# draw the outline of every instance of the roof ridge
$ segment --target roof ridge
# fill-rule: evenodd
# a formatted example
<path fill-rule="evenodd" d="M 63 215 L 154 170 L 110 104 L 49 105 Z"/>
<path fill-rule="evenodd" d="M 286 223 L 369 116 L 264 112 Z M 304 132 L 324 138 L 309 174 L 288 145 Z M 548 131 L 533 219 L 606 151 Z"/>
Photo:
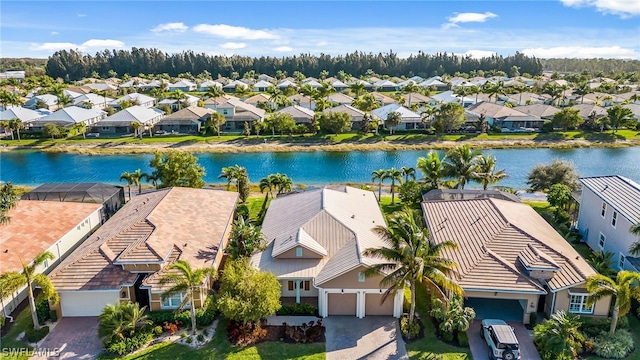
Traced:
<path fill-rule="evenodd" d="M 538 283 L 540 282 L 535 281 L 530 277 L 519 271 L 514 265 L 510 264 L 507 260 L 503 258 L 499 255 L 488 248 L 485 248 L 488 254 L 506 266 L 507 266 L 510 271 L 516 274 L 525 278 L 529 283 L 543 291 L 545 291 L 543 287 Z"/>

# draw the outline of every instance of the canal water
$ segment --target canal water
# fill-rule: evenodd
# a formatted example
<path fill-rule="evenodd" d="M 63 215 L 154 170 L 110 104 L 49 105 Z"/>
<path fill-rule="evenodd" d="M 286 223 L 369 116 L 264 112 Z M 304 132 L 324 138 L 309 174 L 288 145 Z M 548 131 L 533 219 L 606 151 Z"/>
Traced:
<path fill-rule="evenodd" d="M 403 150 L 391 151 L 312 152 L 214 154 L 210 153 L 196 154 L 201 165 L 205 167 L 207 183 L 220 183 L 218 176 L 222 167 L 238 164 L 247 168 L 252 183 L 272 173 L 285 173 L 297 184 L 319 184 L 357 182 L 362 183 L 371 182 L 371 174 L 373 170 L 407 166 L 415 167 L 417 158 L 426 155 L 427 151 Z M 132 172 L 139 168 L 144 172 L 150 172 L 149 162 L 153 155 L 84 155 L 22 150 L 0 153 L 0 180 L 23 185 L 35 186 L 50 182 L 101 182 L 118 184 L 121 173 L 127 171 Z M 498 169 L 504 169 L 510 176 L 498 184 L 515 188 L 526 188 L 526 175 L 536 164 L 547 163 L 555 159 L 569 160 L 574 164 L 580 176 L 621 175 L 640 182 L 640 147 L 621 148 L 533 149 L 506 149 L 484 150 L 485 154 L 493 154 L 497 159 Z"/>

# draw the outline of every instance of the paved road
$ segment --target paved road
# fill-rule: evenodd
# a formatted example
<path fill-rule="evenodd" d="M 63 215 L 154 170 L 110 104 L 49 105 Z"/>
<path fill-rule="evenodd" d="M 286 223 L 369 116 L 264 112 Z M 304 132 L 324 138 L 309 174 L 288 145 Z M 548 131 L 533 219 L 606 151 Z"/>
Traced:
<path fill-rule="evenodd" d="M 352 316 L 333 316 L 324 318 L 323 322 L 326 328 L 326 360 L 361 359 L 408 359 L 405 344 L 400 334 L 398 320 L 390 316 L 368 316 L 362 319 L 358 319 Z"/>
<path fill-rule="evenodd" d="M 65 317 L 60 319 L 55 327 L 47 336 L 38 348 L 43 350 L 50 349 L 58 349 L 60 357 L 53 357 L 37 356 L 30 358 L 39 360 L 48 359 L 78 359 L 83 360 L 96 359 L 102 351 L 102 343 L 97 335 L 98 321 L 97 317 Z"/>
<path fill-rule="evenodd" d="M 541 360 L 540 356 L 534 344 L 531 336 L 526 328 L 522 323 L 514 322 L 508 322 L 514 329 L 515 334 L 519 342 L 521 353 L 521 359 L 526 360 Z M 484 339 L 480 337 L 481 320 L 476 320 L 471 325 L 467 331 L 471 352 L 474 360 L 487 360 L 489 348 Z"/>

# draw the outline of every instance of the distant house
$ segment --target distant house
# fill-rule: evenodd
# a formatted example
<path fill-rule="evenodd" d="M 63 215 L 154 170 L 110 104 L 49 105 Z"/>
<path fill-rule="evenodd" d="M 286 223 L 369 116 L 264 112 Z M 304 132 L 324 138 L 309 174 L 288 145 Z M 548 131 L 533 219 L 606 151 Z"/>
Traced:
<path fill-rule="evenodd" d="M 79 96 L 73 100 L 73 105 L 86 108 L 91 108 L 103 110 L 110 105 L 107 105 L 115 100 L 114 99 L 91 93 L 90 93 Z"/>
<path fill-rule="evenodd" d="M 242 131 L 244 128 L 244 124 L 246 121 L 250 125 L 256 121 L 262 121 L 266 114 L 265 110 L 260 109 L 252 105 L 243 102 L 235 98 L 231 98 L 222 103 L 217 105 L 216 110 L 219 113 L 225 116 L 226 122 L 223 128 L 227 131 Z"/>
<path fill-rule="evenodd" d="M 267 90 L 270 86 L 273 86 L 273 84 L 269 82 L 264 80 L 261 80 L 252 85 L 252 91 L 257 92 L 263 92 Z"/>
<path fill-rule="evenodd" d="M 201 126 L 212 116 L 210 115 L 216 111 L 209 109 L 194 106 L 188 107 L 166 116 L 159 121 L 155 126 L 156 131 L 162 131 L 174 133 L 189 134 L 199 134 Z"/>
<path fill-rule="evenodd" d="M 448 90 L 431 96 L 431 100 L 430 104 L 434 105 L 440 103 L 447 103 L 456 102 L 461 104 L 465 108 L 471 105 L 476 103 L 475 97 L 460 97 L 456 95 L 450 90 Z"/>
<path fill-rule="evenodd" d="M 167 273 L 167 267 L 179 260 L 186 260 L 194 268 L 219 268 L 227 244 L 238 197 L 237 193 L 213 190 L 174 187 L 135 196 L 55 269 L 49 276 L 60 296 L 60 302 L 54 309 L 63 317 L 98 316 L 106 305 L 129 301 L 136 302 L 152 310 L 176 310 L 182 302 L 183 294 L 179 293 L 174 296 L 162 299 L 162 295 L 169 287 L 159 284 L 159 279 Z M 202 307 L 212 285 L 206 278 L 194 295 L 196 307 Z"/>
<path fill-rule="evenodd" d="M 0 273 L 11 271 L 22 272 L 21 260 L 30 263 L 36 255 L 45 251 L 51 252 L 54 256 L 54 260 L 48 260 L 41 266 L 36 269 L 37 273 L 48 273 L 57 266 L 79 245 L 89 236 L 94 228 L 101 224 L 101 204 L 93 204 L 69 202 L 52 202 L 24 200 L 20 200 L 13 209 L 9 210 L 8 215 L 11 219 L 8 224 L 0 226 Z M 3 308 L 3 315 L 9 315 L 27 296 L 26 286 L 15 293 L 3 299 L 0 304 Z"/>
<path fill-rule="evenodd" d="M 422 87 L 423 88 L 434 88 L 438 91 L 445 91 L 449 89 L 449 85 L 441 81 L 441 79 L 435 78 L 429 78 L 419 83 L 418 86 Z"/>
<path fill-rule="evenodd" d="M 244 100 L 245 103 L 252 105 L 257 107 L 259 103 L 266 103 L 270 105 L 273 109 L 274 105 L 273 102 L 269 99 L 271 99 L 269 95 L 264 93 L 259 93 L 257 94 L 252 96 Z"/>
<path fill-rule="evenodd" d="M 280 113 L 287 114 L 291 115 L 297 124 L 308 124 L 312 122 L 315 116 L 315 112 L 314 111 L 301 106 L 296 105 L 292 105 L 276 111 L 276 113 Z"/>
<path fill-rule="evenodd" d="M 524 128 L 541 129 L 545 121 L 539 117 L 524 113 L 514 108 L 509 107 L 488 102 L 482 102 L 472 105 L 465 109 L 466 112 L 479 118 L 483 114 L 490 126 L 496 126 L 504 129 L 513 130 L 519 130 Z"/>
<path fill-rule="evenodd" d="M 365 112 L 353 107 L 349 105 L 340 105 L 333 108 L 326 109 L 322 112 L 326 114 L 333 112 L 344 112 L 350 115 L 352 124 L 351 130 L 357 131 L 360 129 L 361 123 L 365 116 Z"/>
<path fill-rule="evenodd" d="M 24 107 L 30 109 L 34 110 L 38 108 L 42 108 L 53 111 L 59 109 L 58 101 L 58 97 L 54 95 L 48 94 L 43 94 L 41 95 L 37 95 L 32 97 L 24 103 Z"/>
<path fill-rule="evenodd" d="M 391 104 L 397 103 L 396 100 L 391 97 L 376 91 L 371 93 L 374 97 L 376 101 L 380 102 L 383 106 Z"/>
<path fill-rule="evenodd" d="M 222 84 L 218 82 L 211 80 L 207 80 L 199 84 L 197 91 L 205 92 L 209 90 L 210 88 L 215 87 L 222 89 Z"/>
<path fill-rule="evenodd" d="M 117 90 L 117 87 L 110 84 L 104 83 L 89 83 L 84 86 L 86 86 L 97 91 L 113 91 Z"/>
<path fill-rule="evenodd" d="M 250 90 L 250 86 L 246 83 L 240 80 L 234 80 L 223 86 L 223 91 L 230 93 L 236 92 L 235 91 L 237 86 L 238 87 L 245 88 L 249 88 Z"/>
<path fill-rule="evenodd" d="M 0 79 L 15 79 L 19 82 L 21 82 L 24 80 L 26 71 L 22 70 L 10 70 L 8 71 L 0 72 Z"/>
<path fill-rule="evenodd" d="M 172 98 L 166 98 L 158 102 L 158 107 L 161 107 L 162 105 L 166 105 L 170 107 L 172 111 L 177 111 L 184 106 L 181 104 L 185 103 L 189 106 L 197 106 L 198 102 L 201 98 L 188 94 L 184 94 L 184 99 L 180 101 L 176 99 Z"/>
<path fill-rule="evenodd" d="M 346 90 L 348 87 L 348 85 L 340 80 L 338 79 L 334 79 L 330 81 L 329 80 L 330 85 L 338 92 L 340 92 Z"/>
<path fill-rule="evenodd" d="M 614 267 L 619 270 L 625 270 L 640 271 L 640 257 L 632 257 L 628 250 L 632 243 L 640 240 L 637 236 L 631 234 L 629 230 L 631 226 L 640 222 L 640 185 L 632 180 L 621 176 L 599 176 L 595 177 L 580 178 L 580 181 L 583 185 L 580 200 L 580 208 L 578 218 L 578 229 L 584 240 L 593 250 L 601 250 L 613 253 L 615 261 Z"/>
<path fill-rule="evenodd" d="M 339 105 L 351 105 L 354 99 L 350 96 L 346 95 L 342 93 L 335 93 L 333 94 L 332 94 L 327 97 L 330 102 L 335 103 Z"/>
<path fill-rule="evenodd" d="M 603 108 L 597 105 L 593 104 L 579 104 L 570 107 L 579 111 L 579 115 L 585 120 L 591 116 L 595 116 L 597 118 L 607 116 L 607 111 Z"/>
<path fill-rule="evenodd" d="M 389 80 L 381 80 L 374 83 L 373 82 L 373 87 L 378 91 L 386 92 L 395 91 L 399 88 L 397 84 Z"/>
<path fill-rule="evenodd" d="M 283 90 L 290 87 L 294 88 L 298 88 L 297 87 L 296 83 L 290 80 L 284 80 L 275 85 L 281 90 Z"/>
<path fill-rule="evenodd" d="M 40 118 L 41 118 L 45 115 L 34 110 L 29 109 L 21 107 L 12 107 L 0 112 L 0 121 L 4 121 L 8 120 L 17 119 L 21 120 L 23 124 L 27 125 L 31 122 Z"/>
<path fill-rule="evenodd" d="M 93 125 L 91 132 L 103 134 L 129 134 L 135 132 L 131 125 L 133 122 L 137 122 L 143 125 L 154 125 L 160 121 L 164 116 L 164 112 L 155 108 L 147 108 L 140 105 L 129 107 L 105 118 Z"/>
<path fill-rule="evenodd" d="M 30 128 L 33 130 L 42 130 L 47 123 L 51 123 L 68 128 L 81 123 L 88 127 L 92 126 L 106 117 L 107 113 L 98 109 L 87 109 L 75 106 L 70 106 L 65 108 L 62 108 L 46 116 L 34 120 L 30 122 Z"/>
<path fill-rule="evenodd" d="M 181 80 L 173 84 L 168 85 L 168 89 L 169 91 L 173 91 L 180 90 L 184 92 L 191 91 L 195 91 L 197 87 L 197 84 L 189 80 L 184 79 L 186 80 Z"/>
<path fill-rule="evenodd" d="M 403 295 L 401 291 L 381 302 L 382 295 L 387 289 L 380 285 L 381 276 L 365 277 L 363 271 L 372 265 L 380 263 L 381 259 L 364 255 L 365 249 L 385 247 L 385 241 L 371 230 L 377 226 L 386 226 L 373 192 L 347 187 L 335 189 L 326 188 L 276 198 L 271 201 L 261 229 L 268 241 L 266 249 L 253 255 L 250 262 L 258 269 L 275 274 L 281 284 L 281 300 L 284 304 L 307 303 L 317 307 L 320 317 L 343 315 L 361 318 L 373 315 L 401 316 Z"/>
<path fill-rule="evenodd" d="M 551 105 L 541 104 L 533 104 L 529 105 L 517 106 L 512 109 L 546 120 L 551 120 L 556 113 L 561 110 Z"/>
<path fill-rule="evenodd" d="M 391 112 L 396 112 L 400 114 L 401 120 L 401 124 L 394 128 L 394 130 L 413 130 L 418 129 L 422 127 L 422 116 L 396 103 L 387 105 L 374 110 L 371 112 L 373 116 L 378 118 L 383 121 L 385 121 Z"/>
<path fill-rule="evenodd" d="M 315 110 L 316 104 L 315 100 L 311 97 L 305 96 L 301 94 L 294 94 L 296 95 L 289 96 L 288 99 L 294 104 L 311 110 Z"/>
<path fill-rule="evenodd" d="M 465 305 L 476 309 L 476 319 L 495 317 L 498 313 L 502 319 L 529 323 L 530 313 L 543 312 L 548 316 L 562 310 L 572 313 L 594 316 L 608 316 L 611 297 L 603 298 L 593 305 L 587 305 L 586 277 L 597 273 L 575 249 L 528 205 L 510 200 L 506 197 L 495 198 L 490 197 L 465 200 L 432 200 L 422 202 L 424 218 L 433 243 L 439 244 L 445 241 L 453 241 L 458 249 L 446 250 L 443 255 L 455 263 L 454 276 L 464 292 Z"/>
<path fill-rule="evenodd" d="M 157 100 L 153 97 L 148 96 L 143 94 L 135 93 L 130 93 L 109 103 L 109 107 L 110 106 L 117 110 L 121 109 L 120 102 L 127 101 L 133 104 L 137 103 L 137 105 L 147 108 L 151 108 L 155 105 Z"/>

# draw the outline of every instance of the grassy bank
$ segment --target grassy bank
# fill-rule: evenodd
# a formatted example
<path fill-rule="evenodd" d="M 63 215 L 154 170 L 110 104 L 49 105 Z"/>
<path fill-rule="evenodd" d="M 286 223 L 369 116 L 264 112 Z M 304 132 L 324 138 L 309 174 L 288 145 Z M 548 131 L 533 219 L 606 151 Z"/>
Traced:
<path fill-rule="evenodd" d="M 477 149 L 524 148 L 556 148 L 640 146 L 640 131 L 621 130 L 616 132 L 595 133 L 574 131 L 547 133 L 470 134 L 431 135 L 416 133 L 404 133 L 387 136 L 381 135 L 350 133 L 337 135 L 255 136 L 245 137 L 240 135 L 202 136 L 191 135 L 146 137 L 142 139 L 132 137 L 83 139 L 78 137 L 67 139 L 42 139 L 4 140 L 0 141 L 0 151 L 8 151 L 18 149 L 33 149 L 52 152 L 67 152 L 91 155 L 101 154 L 150 153 L 157 151 L 166 151 L 179 149 L 192 152 L 227 153 L 250 152 L 337 151 L 351 151 L 448 149 L 467 142 Z"/>

